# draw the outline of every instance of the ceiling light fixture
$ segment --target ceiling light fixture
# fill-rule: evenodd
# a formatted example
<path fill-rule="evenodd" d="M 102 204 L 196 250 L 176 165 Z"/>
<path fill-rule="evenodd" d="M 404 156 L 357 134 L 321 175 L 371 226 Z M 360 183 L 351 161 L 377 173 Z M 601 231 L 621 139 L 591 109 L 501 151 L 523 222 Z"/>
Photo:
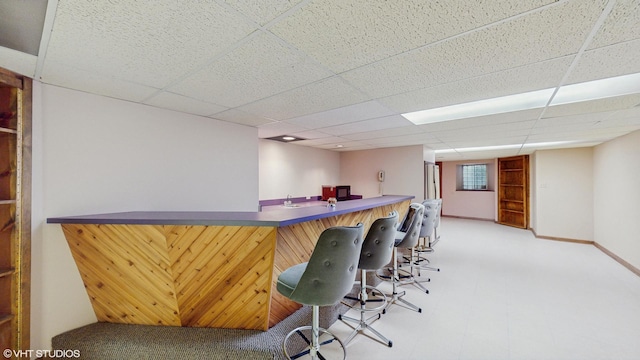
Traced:
<path fill-rule="evenodd" d="M 549 142 L 531 143 L 519 144 L 499 145 L 495 146 L 475 147 L 462 148 L 450 149 L 441 149 L 433 151 L 437 154 L 440 154 L 458 152 L 473 152 L 482 151 L 503 150 L 525 148 L 530 148 L 557 147 L 557 146 L 574 144 L 579 143 L 576 141 L 558 141 L 554 142 Z"/>
<path fill-rule="evenodd" d="M 553 95 L 555 88 L 541 90 L 477 101 L 401 114 L 407 119 L 417 125 L 433 123 L 466 118 L 525 110 L 545 107 Z M 600 99 L 631 94 L 640 93 L 640 73 L 563 86 L 556 93 L 549 105 L 553 106 Z"/>
<path fill-rule="evenodd" d="M 306 140 L 306 139 L 289 135 L 279 135 L 281 136 L 276 136 L 267 138 L 265 139 L 272 140 L 273 140 L 281 142 L 293 142 L 302 140 Z"/>

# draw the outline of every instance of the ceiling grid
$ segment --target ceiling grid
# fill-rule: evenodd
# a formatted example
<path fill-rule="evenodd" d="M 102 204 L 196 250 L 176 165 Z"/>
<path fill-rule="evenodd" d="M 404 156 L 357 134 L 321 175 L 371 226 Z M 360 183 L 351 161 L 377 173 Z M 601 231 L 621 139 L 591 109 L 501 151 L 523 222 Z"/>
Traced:
<path fill-rule="evenodd" d="M 43 83 L 150 105 L 256 128 L 260 139 L 288 134 L 304 139 L 294 144 L 338 151 L 349 151 L 399 146 L 420 145 L 436 151 L 439 160 L 473 159 L 533 152 L 538 149 L 595 145 L 640 128 L 640 92 L 553 106 L 464 118 L 438 123 L 417 125 L 400 115 L 409 112 L 431 109 L 640 73 L 640 0 L 496 0 L 427 2 L 418 0 L 387 1 L 371 0 L 229 0 L 177 2 L 173 0 L 135 1 L 48 0 L 44 19 L 28 18 L 42 29 L 38 51 L 27 52 L 19 44 L 20 25 L 5 20 L 7 40 L 0 39 L 0 66 L 31 77 Z M 0 3 L 0 14 L 21 19 L 20 0 L 6 0 Z"/>

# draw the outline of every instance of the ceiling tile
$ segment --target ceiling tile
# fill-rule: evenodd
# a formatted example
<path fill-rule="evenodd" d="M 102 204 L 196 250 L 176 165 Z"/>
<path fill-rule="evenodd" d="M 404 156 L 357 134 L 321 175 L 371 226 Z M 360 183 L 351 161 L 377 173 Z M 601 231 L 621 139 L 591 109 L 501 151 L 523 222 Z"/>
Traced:
<path fill-rule="evenodd" d="M 323 128 L 322 131 L 330 134 L 342 136 L 348 134 L 357 133 L 365 131 L 378 130 L 387 129 L 400 126 L 408 126 L 413 124 L 410 121 L 399 115 L 393 115 L 375 119 L 365 120 L 331 127 Z"/>
<path fill-rule="evenodd" d="M 337 77 L 332 77 L 301 87 L 240 107 L 239 109 L 248 112 L 261 115 L 275 120 L 284 120 L 355 104 L 363 102 L 368 99 L 361 93 Z"/>
<path fill-rule="evenodd" d="M 529 127 L 517 129 L 505 129 L 501 126 L 497 128 L 489 129 L 478 129 L 461 132 L 462 131 L 442 132 L 433 133 L 432 135 L 438 139 L 449 144 L 456 141 L 461 142 L 469 142 L 484 141 L 490 139 L 501 139 L 517 137 L 525 137 L 530 133 L 533 123 L 531 123 Z"/>
<path fill-rule="evenodd" d="M 627 109 L 620 110 L 615 112 L 611 115 L 611 118 L 615 118 L 626 119 L 628 118 L 640 120 L 640 103 L 638 103 L 635 107 Z"/>
<path fill-rule="evenodd" d="M 328 136 L 330 137 L 325 137 L 298 141 L 297 143 L 301 145 L 332 145 L 341 144 L 347 141 L 348 141 L 341 137 L 335 136 Z"/>
<path fill-rule="evenodd" d="M 356 142 L 352 142 L 354 143 L 348 143 L 344 146 L 341 148 L 334 148 L 328 149 L 326 150 L 331 150 L 339 152 L 355 151 L 368 150 L 375 149 L 375 147 L 365 144 L 360 144 Z"/>
<path fill-rule="evenodd" d="M 521 93 L 555 87 L 561 83 L 562 78 L 570 66 L 573 56 L 566 56 L 561 58 L 544 61 L 498 72 L 413 91 L 379 99 L 380 102 L 397 111 L 402 113 L 428 109 Z"/>
<path fill-rule="evenodd" d="M 453 130 L 476 129 L 480 127 L 493 126 L 501 124 L 505 124 L 525 122 L 538 119 L 543 109 L 532 109 L 530 110 L 526 110 L 514 112 L 476 117 L 422 125 L 418 126 L 424 131 L 431 132 L 435 132 Z"/>
<path fill-rule="evenodd" d="M 538 120 L 535 125 L 535 128 L 548 127 L 554 127 L 560 125 L 568 124 L 576 127 L 595 124 L 596 122 L 605 120 L 610 117 L 618 111 L 610 111 L 608 112 L 602 112 L 590 114 L 583 114 L 571 115 L 559 117 L 543 118 Z"/>
<path fill-rule="evenodd" d="M 377 139 L 387 137 L 400 137 L 404 135 L 412 135 L 418 133 L 422 133 L 426 135 L 426 133 L 416 126 L 412 124 L 410 125 L 380 130 L 373 130 L 343 135 L 346 139 L 358 140 Z"/>
<path fill-rule="evenodd" d="M 53 84 L 59 86 L 130 101 L 141 102 L 158 91 L 158 89 L 103 75 L 67 66 L 64 64 L 49 60 L 44 64 L 43 73 L 47 75 L 41 80 L 45 83 Z"/>
<path fill-rule="evenodd" d="M 546 10 L 445 41 L 363 67 L 341 74 L 349 82 L 366 93 L 377 98 L 408 92 L 423 88 L 506 70 L 525 65 L 561 57 L 576 53 L 582 45 L 591 27 L 602 11 L 604 0 L 584 2 L 577 1 L 561 3 Z M 508 54 L 508 56 L 496 56 L 496 54 Z"/>
<path fill-rule="evenodd" d="M 144 101 L 144 103 L 150 105 L 196 115 L 207 116 L 226 110 L 226 108 L 216 104 L 207 103 L 202 101 L 186 97 L 181 95 L 168 92 L 162 92 Z"/>
<path fill-rule="evenodd" d="M 280 15 L 289 10 L 301 2 L 301 0 L 253 0 L 249 1 L 245 0 L 224 0 L 224 2 L 228 4 L 258 24 L 264 25 L 278 17 Z"/>
<path fill-rule="evenodd" d="M 523 144 L 527 137 L 526 135 L 493 137 L 489 135 L 490 136 L 480 136 L 475 139 L 466 140 L 462 141 L 442 141 L 453 148 L 460 149 L 478 147 L 498 146 L 517 145 Z"/>
<path fill-rule="evenodd" d="M 600 48 L 583 53 L 569 77 L 567 83 L 568 84 L 583 82 L 611 77 L 636 73 L 640 73 L 640 40 L 635 40 Z"/>
<path fill-rule="evenodd" d="M 212 62 L 171 88 L 170 91 L 231 107 L 235 107 L 293 89 L 308 83 L 332 76 L 331 72 L 313 63 L 301 53 L 283 43 L 273 36 L 265 33 L 258 33 L 239 47 Z"/>
<path fill-rule="evenodd" d="M 601 143 L 622 135 L 629 132 L 627 131 L 614 131 L 614 132 L 598 130 L 591 131 L 570 132 L 562 133 L 555 133 L 533 134 L 528 137 L 527 142 L 531 144 L 542 143 L 546 143 L 565 142 L 570 145 L 574 146 L 578 144 L 587 142 L 591 143 L 592 142 Z"/>
<path fill-rule="evenodd" d="M 323 128 L 331 126 L 345 124 L 358 121 L 385 116 L 393 114 L 390 110 L 376 101 L 370 101 L 347 106 L 339 108 L 298 117 L 287 120 L 286 122 L 303 126 L 312 129 Z"/>
<path fill-rule="evenodd" d="M 582 114 L 593 113 L 630 108 L 640 103 L 640 94 L 629 95 L 616 97 L 590 101 L 561 105 L 552 106 L 548 107 L 544 114 L 545 118 L 564 116 Z"/>
<path fill-rule="evenodd" d="M 274 121 L 257 115 L 251 114 L 235 109 L 231 109 L 210 115 L 210 117 L 224 121 L 230 122 L 257 127 L 258 126 L 273 123 Z"/>
<path fill-rule="evenodd" d="M 521 149 L 506 149 L 504 150 L 489 150 L 469 152 L 460 152 L 461 160 L 468 160 L 489 159 L 493 159 L 503 157 L 508 157 L 522 155 L 526 154 L 530 154 L 533 150 Z"/>
<path fill-rule="evenodd" d="M 401 1 L 324 0 L 310 3 L 300 11 L 274 26 L 271 31 L 306 52 L 337 73 L 354 68 L 398 54 L 490 23 L 504 19 L 553 2 L 552 0 L 522 1 L 491 1 L 472 2 L 461 0 L 455 0 L 438 2 L 412 1 Z M 394 36 L 389 36 L 390 30 Z"/>
<path fill-rule="evenodd" d="M 398 136 L 390 136 L 386 137 L 363 140 L 361 141 L 371 145 L 388 147 L 393 146 L 403 146 L 423 144 L 430 141 L 435 141 L 432 135 L 425 133 L 418 133 L 414 132 L 414 133 L 408 135 Z M 436 139 L 435 142 L 439 142 Z"/>
<path fill-rule="evenodd" d="M 589 49 L 592 49 L 637 39 L 640 39 L 640 5 L 637 0 L 617 0 L 611 12 L 589 46 Z"/>
<path fill-rule="evenodd" d="M 81 69 L 161 88 L 174 80 L 204 64 L 210 58 L 221 52 L 256 29 L 236 13 L 214 2 L 191 2 L 189 6 L 173 0 L 155 0 L 152 7 L 147 1 L 128 1 L 122 0 L 100 1 L 68 0 L 59 2 L 47 53 L 47 60 L 54 60 Z"/>
<path fill-rule="evenodd" d="M 268 124 L 262 125 L 258 127 L 258 134 L 259 138 L 266 138 L 276 136 L 284 135 L 288 135 L 299 132 L 307 130 L 306 128 L 297 125 L 289 124 L 282 122 L 274 122 Z"/>
<path fill-rule="evenodd" d="M 290 135 L 301 138 L 306 139 L 316 139 L 329 137 L 333 136 L 333 135 L 325 133 L 321 131 L 313 130 L 306 130 L 308 131 L 295 132 L 288 135 Z"/>

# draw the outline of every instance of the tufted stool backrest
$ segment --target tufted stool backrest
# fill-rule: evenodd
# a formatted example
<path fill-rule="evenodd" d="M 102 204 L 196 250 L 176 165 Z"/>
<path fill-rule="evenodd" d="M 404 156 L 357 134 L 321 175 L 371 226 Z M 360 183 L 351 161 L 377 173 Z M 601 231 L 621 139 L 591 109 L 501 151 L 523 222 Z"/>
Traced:
<path fill-rule="evenodd" d="M 395 246 L 402 248 L 411 248 L 417 245 L 419 238 L 423 219 L 424 211 L 425 210 L 423 205 L 419 203 L 412 203 L 406 216 L 402 224 L 396 233 Z"/>
<path fill-rule="evenodd" d="M 420 232 L 420 238 L 431 236 L 435 226 L 437 207 L 438 209 L 438 200 L 434 199 L 427 199 L 422 202 L 422 204 L 425 208 L 422 226 Z"/>
<path fill-rule="evenodd" d="M 340 226 L 328 228 L 321 233 L 307 266 L 297 285 L 291 294 L 290 299 L 306 305 L 315 305 L 322 306 L 335 304 L 352 289 L 357 272 L 359 259 L 362 247 L 364 231 L 363 224 L 352 227 L 346 227 Z"/>
<path fill-rule="evenodd" d="M 390 262 L 393 250 L 396 232 L 396 227 L 398 220 L 398 213 L 394 211 L 387 217 L 378 219 L 374 221 L 367 233 L 362 246 L 362 251 L 360 255 L 359 268 L 367 270 L 375 270 L 381 268 Z"/>

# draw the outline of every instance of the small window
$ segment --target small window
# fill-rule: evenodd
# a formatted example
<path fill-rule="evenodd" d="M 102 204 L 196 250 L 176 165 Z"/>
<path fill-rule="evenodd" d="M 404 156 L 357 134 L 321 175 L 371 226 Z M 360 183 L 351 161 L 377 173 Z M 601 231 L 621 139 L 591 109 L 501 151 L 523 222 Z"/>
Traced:
<path fill-rule="evenodd" d="M 472 165 L 462 165 L 462 190 L 487 190 L 487 164 L 474 164 Z"/>

